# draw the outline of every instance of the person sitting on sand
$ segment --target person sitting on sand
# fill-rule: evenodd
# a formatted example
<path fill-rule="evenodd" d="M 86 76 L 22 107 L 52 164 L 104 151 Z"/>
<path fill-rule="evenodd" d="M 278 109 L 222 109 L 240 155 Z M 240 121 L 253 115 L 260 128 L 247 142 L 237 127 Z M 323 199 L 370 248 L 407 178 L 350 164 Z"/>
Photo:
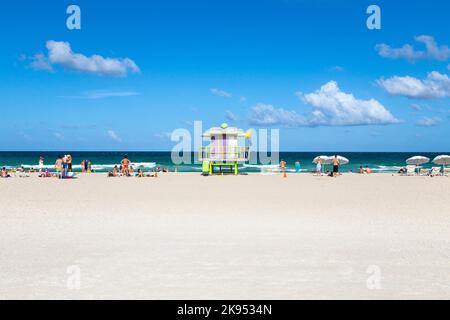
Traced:
<path fill-rule="evenodd" d="M 137 177 L 144 177 L 144 175 L 143 170 L 139 168 L 137 173 Z"/>
<path fill-rule="evenodd" d="M 365 173 L 362 164 L 359 168 L 359 172 L 358 170 L 359 174 L 364 174 Z"/>
<path fill-rule="evenodd" d="M 368 166 L 367 164 L 365 170 L 366 174 L 371 174 L 372 172 L 372 171 Z"/>
<path fill-rule="evenodd" d="M 134 176 L 134 170 L 132 166 L 130 166 L 129 169 L 129 174 L 128 175 L 130 176 Z"/>
<path fill-rule="evenodd" d="M 6 169 L 6 167 L 3 167 L 1 171 L 1 177 L 4 178 L 9 178 L 10 176 L 10 175 Z"/>

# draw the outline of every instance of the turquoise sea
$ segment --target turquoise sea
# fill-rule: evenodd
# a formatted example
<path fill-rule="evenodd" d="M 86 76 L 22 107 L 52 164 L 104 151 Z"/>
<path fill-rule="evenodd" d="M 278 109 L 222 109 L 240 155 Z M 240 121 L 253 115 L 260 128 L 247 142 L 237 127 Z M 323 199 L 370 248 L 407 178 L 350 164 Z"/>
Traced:
<path fill-rule="evenodd" d="M 201 164 L 184 164 L 176 165 L 171 161 L 171 152 L 72 152 L 68 151 L 54 152 L 6 152 L 4 151 L 0 153 L 0 167 L 13 168 L 23 166 L 27 168 L 33 167 L 37 168 L 39 157 L 44 156 L 44 165 L 53 171 L 55 161 L 58 155 L 71 154 L 73 158 L 74 171 L 81 171 L 81 161 L 85 159 L 91 161 L 93 169 L 97 172 L 105 172 L 110 170 L 115 165 L 119 163 L 123 155 L 127 154 L 131 161 L 135 164 L 136 168 L 141 166 L 148 170 L 150 170 L 156 166 L 167 168 L 172 172 L 176 167 L 179 172 L 201 172 Z M 295 161 L 300 161 L 302 172 L 312 171 L 316 167 L 312 162 L 313 158 L 319 155 L 331 155 L 338 154 L 349 159 L 350 163 L 341 167 L 341 171 L 357 171 L 360 165 L 365 166 L 367 165 L 376 172 L 396 172 L 402 167 L 406 165 L 405 160 L 411 156 L 422 155 L 432 159 L 436 156 L 442 154 L 449 154 L 450 152 L 424 153 L 416 152 L 401 153 L 385 152 L 331 152 L 280 152 L 279 158 L 286 161 L 288 170 L 294 171 L 294 167 Z M 248 167 L 242 168 L 241 171 L 248 172 L 256 172 L 260 170 L 258 163 Z M 430 163 L 423 166 L 427 168 L 433 165 Z M 190 158 L 193 159 L 193 153 Z"/>

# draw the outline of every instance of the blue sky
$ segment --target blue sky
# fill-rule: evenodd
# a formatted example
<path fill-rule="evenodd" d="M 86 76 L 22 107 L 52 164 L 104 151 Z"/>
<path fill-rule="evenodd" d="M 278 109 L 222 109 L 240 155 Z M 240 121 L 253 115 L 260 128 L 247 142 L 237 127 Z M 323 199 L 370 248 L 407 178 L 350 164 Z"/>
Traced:
<path fill-rule="evenodd" d="M 227 122 L 242 128 L 280 128 L 280 148 L 285 151 L 450 151 L 450 49 L 448 13 L 450 4 L 445 1 L 318 0 L 202 1 L 104 1 L 53 1 L 10 1 L 3 3 L 0 15 L 2 49 L 0 53 L 0 109 L 4 115 L 0 130 L 2 150 L 170 150 L 175 143 L 168 139 L 168 133 L 177 128 L 191 129 L 193 120 L 202 120 L 205 128 Z M 378 4 L 382 11 L 382 30 L 368 30 L 366 9 L 371 4 Z M 71 3 L 81 7 L 81 30 L 68 30 L 66 9 Z"/>

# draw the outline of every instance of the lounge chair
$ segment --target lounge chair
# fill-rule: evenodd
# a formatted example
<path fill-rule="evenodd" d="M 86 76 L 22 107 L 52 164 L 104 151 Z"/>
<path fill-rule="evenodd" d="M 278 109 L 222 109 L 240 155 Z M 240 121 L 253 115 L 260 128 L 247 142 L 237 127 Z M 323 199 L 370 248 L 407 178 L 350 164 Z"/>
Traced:
<path fill-rule="evenodd" d="M 407 171 L 407 175 L 410 176 L 416 175 L 416 166 L 414 165 L 409 165 L 406 167 Z"/>
<path fill-rule="evenodd" d="M 444 168 L 443 175 L 448 176 L 450 176 L 450 168 Z"/>
<path fill-rule="evenodd" d="M 428 176 L 430 174 L 430 170 L 425 168 L 421 168 L 419 172 L 419 175 L 422 176 Z"/>
<path fill-rule="evenodd" d="M 430 173 L 430 176 L 436 176 L 441 175 L 441 168 L 439 167 L 433 167 Z"/>

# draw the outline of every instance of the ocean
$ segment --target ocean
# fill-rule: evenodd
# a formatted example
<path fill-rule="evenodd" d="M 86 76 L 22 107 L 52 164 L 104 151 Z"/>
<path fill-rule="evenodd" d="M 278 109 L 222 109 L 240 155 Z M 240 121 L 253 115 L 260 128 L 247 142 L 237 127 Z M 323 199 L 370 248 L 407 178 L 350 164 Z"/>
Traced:
<path fill-rule="evenodd" d="M 27 168 L 37 168 L 39 157 L 44 156 L 44 166 L 53 172 L 55 161 L 58 155 L 71 154 L 73 158 L 73 165 L 74 171 L 81 171 L 81 160 L 90 160 L 93 168 L 95 172 L 107 172 L 115 165 L 120 163 L 123 155 L 126 153 L 136 168 L 142 167 L 146 170 L 150 170 L 158 166 L 174 171 L 175 169 L 180 172 L 201 172 L 201 164 L 183 164 L 175 165 L 172 161 L 170 152 L 70 152 L 66 151 L 62 152 L 8 152 L 4 151 L 0 153 L 0 167 L 14 168 L 23 166 Z M 301 172 L 308 172 L 316 168 L 312 161 L 317 155 L 329 155 L 338 154 L 351 160 L 349 164 L 341 166 L 341 171 L 358 171 L 359 167 L 368 165 L 374 172 L 397 172 L 400 168 L 405 166 L 405 160 L 410 157 L 417 155 L 422 155 L 432 159 L 436 156 L 442 154 L 449 154 L 450 152 L 426 153 L 421 153 L 409 152 L 407 153 L 383 152 L 280 152 L 279 158 L 287 162 L 287 167 L 288 171 L 294 171 L 294 165 L 296 161 L 300 161 L 301 167 Z M 252 165 L 239 168 L 243 172 L 257 172 L 261 170 L 261 165 L 257 163 Z M 434 165 L 431 163 L 423 165 L 426 169 Z M 193 153 L 190 158 L 193 159 Z"/>

